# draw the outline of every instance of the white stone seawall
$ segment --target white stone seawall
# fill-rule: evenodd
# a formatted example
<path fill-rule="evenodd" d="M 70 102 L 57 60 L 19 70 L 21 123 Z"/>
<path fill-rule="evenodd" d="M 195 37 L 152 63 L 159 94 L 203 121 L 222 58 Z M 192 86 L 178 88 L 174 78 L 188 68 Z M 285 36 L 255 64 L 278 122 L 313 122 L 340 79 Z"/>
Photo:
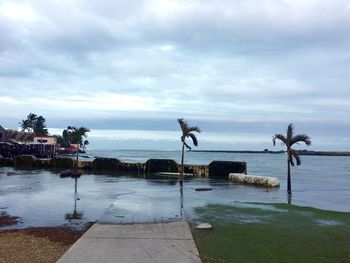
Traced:
<path fill-rule="evenodd" d="M 254 185 L 258 186 L 271 187 L 279 187 L 280 185 L 279 179 L 275 177 L 259 176 L 247 175 L 239 173 L 229 173 L 229 178 L 232 182 L 237 183 Z"/>

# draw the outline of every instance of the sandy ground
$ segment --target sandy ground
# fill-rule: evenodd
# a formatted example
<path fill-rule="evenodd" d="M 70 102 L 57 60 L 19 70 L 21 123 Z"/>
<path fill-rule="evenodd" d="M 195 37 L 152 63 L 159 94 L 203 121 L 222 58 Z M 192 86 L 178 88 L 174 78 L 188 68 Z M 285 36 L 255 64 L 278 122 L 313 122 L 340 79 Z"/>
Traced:
<path fill-rule="evenodd" d="M 62 227 L 36 227 L 23 229 L 9 230 L 0 230 L 0 263 L 47 263 L 56 262 L 75 241 L 93 224 L 89 223 L 80 231 Z M 7 215 L 3 214 L 0 217 L 0 226 L 16 224 L 16 218 L 12 218 Z"/>

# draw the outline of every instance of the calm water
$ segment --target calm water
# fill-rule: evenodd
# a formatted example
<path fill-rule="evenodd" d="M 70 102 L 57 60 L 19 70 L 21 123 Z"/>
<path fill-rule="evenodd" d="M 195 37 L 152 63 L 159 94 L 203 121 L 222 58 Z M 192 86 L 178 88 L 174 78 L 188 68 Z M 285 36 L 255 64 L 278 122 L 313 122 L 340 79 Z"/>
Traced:
<path fill-rule="evenodd" d="M 190 221 L 196 221 L 196 216 L 192 210 L 196 207 L 203 206 L 210 203 L 230 204 L 240 202 L 286 203 L 287 199 L 286 190 L 286 155 L 252 154 L 204 153 L 186 153 L 186 163 L 208 164 L 213 160 L 247 161 L 248 165 L 248 173 L 255 175 L 277 176 L 281 182 L 281 189 L 267 189 L 249 186 L 235 185 L 223 180 L 213 180 L 201 178 L 186 181 L 182 198 L 179 189 L 177 179 L 153 178 L 146 178 L 139 176 L 111 174 L 85 174 L 77 180 L 78 191 L 75 196 L 74 189 L 75 179 L 67 178 L 60 178 L 58 173 L 43 170 L 35 171 L 17 170 L 5 167 L 0 167 L 0 209 L 11 215 L 22 217 L 22 222 L 19 227 L 34 226 L 49 226 L 64 225 L 79 226 L 89 221 L 99 220 L 123 223 L 151 221 L 165 221 L 178 218 L 182 216 Z M 302 156 L 302 165 L 292 169 L 293 204 L 330 210 L 350 212 L 350 157 L 328 157 Z M 179 161 L 180 152 L 147 151 L 118 151 L 102 152 L 96 151 L 89 153 L 94 156 L 109 156 L 118 158 L 125 161 L 142 162 L 150 158 L 169 158 Z M 203 192 L 194 191 L 198 187 L 212 187 L 213 191 Z"/>

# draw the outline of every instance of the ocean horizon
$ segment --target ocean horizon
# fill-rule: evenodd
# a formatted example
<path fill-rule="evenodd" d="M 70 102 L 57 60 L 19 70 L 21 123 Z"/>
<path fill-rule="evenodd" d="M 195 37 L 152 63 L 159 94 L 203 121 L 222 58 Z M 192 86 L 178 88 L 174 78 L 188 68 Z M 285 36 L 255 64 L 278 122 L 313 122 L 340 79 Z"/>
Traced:
<path fill-rule="evenodd" d="M 166 130 L 149 130 L 115 129 L 91 129 L 91 132 L 87 133 L 88 137 L 86 138 L 89 142 L 88 149 L 91 150 L 148 150 L 171 151 L 181 150 L 181 143 L 180 139 L 181 135 L 180 129 L 172 131 Z M 197 135 L 198 141 L 198 147 L 193 147 L 193 150 L 255 150 L 262 151 L 265 149 L 277 151 L 286 149 L 282 144 L 278 143 L 274 147 L 272 141 L 273 133 L 284 132 L 282 128 L 280 131 L 261 132 L 263 131 L 247 132 L 228 130 L 224 130 L 220 132 L 211 132 L 203 131 Z M 348 146 L 348 139 L 332 137 L 331 138 L 310 134 L 313 143 L 310 148 L 304 145 L 296 146 L 297 149 L 303 149 L 319 151 L 346 151 L 350 150 Z M 50 135 L 61 135 L 64 128 L 49 128 Z"/>

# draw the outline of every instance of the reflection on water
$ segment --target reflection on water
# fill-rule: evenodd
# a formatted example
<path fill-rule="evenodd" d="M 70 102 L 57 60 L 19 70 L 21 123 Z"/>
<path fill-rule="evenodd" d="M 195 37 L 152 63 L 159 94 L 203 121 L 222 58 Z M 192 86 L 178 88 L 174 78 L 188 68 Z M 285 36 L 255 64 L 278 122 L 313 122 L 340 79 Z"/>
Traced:
<path fill-rule="evenodd" d="M 288 204 L 292 204 L 292 193 L 287 193 L 288 200 L 287 201 Z"/>
<path fill-rule="evenodd" d="M 309 174 L 294 172 L 293 177 L 293 199 L 288 199 L 284 183 L 285 175 L 280 177 L 282 184 L 281 189 L 271 189 L 233 184 L 225 180 L 198 178 L 183 181 L 185 182 L 182 188 L 176 177 L 151 176 L 137 175 L 108 174 L 103 172 L 99 174 L 83 174 L 79 179 L 61 178 L 59 172 L 54 172 L 39 170 L 16 170 L 12 168 L 0 167 L 0 208 L 10 215 L 21 217 L 24 223 L 13 228 L 32 226 L 51 226 L 64 225 L 78 227 L 90 221 L 100 220 L 106 222 L 128 223 L 133 222 L 156 222 L 174 220 L 181 218 L 194 222 L 197 218 L 193 210 L 197 207 L 202 207 L 208 204 L 233 204 L 250 202 L 271 203 L 282 203 L 291 202 L 297 205 L 308 206 L 331 210 L 344 211 L 350 211 L 350 187 L 347 171 L 339 169 L 339 174 L 318 173 L 318 177 Z M 195 191 L 199 188 L 212 188 L 212 191 Z"/>
<path fill-rule="evenodd" d="M 74 209 L 72 213 L 66 213 L 65 215 L 65 219 L 70 221 L 71 223 L 71 220 L 81 220 L 83 217 L 83 213 L 82 211 L 78 212 L 77 209 L 77 201 L 81 200 L 80 199 L 78 196 L 78 179 L 80 176 L 78 177 L 74 177 Z M 62 176 L 61 177 L 62 179 Z"/>
<path fill-rule="evenodd" d="M 83 217 L 83 213 L 82 211 L 80 212 L 77 211 L 77 199 L 79 198 L 75 197 L 74 202 L 74 208 L 73 213 L 68 213 L 65 215 L 65 219 L 70 221 L 74 219 L 77 220 L 81 220 Z M 76 194 L 75 195 L 76 197 Z"/>
<path fill-rule="evenodd" d="M 183 187 L 183 185 L 184 184 L 180 183 L 180 188 L 179 186 L 180 190 L 180 218 L 183 219 L 184 212 L 184 208 L 183 204 L 184 204 Z"/>

